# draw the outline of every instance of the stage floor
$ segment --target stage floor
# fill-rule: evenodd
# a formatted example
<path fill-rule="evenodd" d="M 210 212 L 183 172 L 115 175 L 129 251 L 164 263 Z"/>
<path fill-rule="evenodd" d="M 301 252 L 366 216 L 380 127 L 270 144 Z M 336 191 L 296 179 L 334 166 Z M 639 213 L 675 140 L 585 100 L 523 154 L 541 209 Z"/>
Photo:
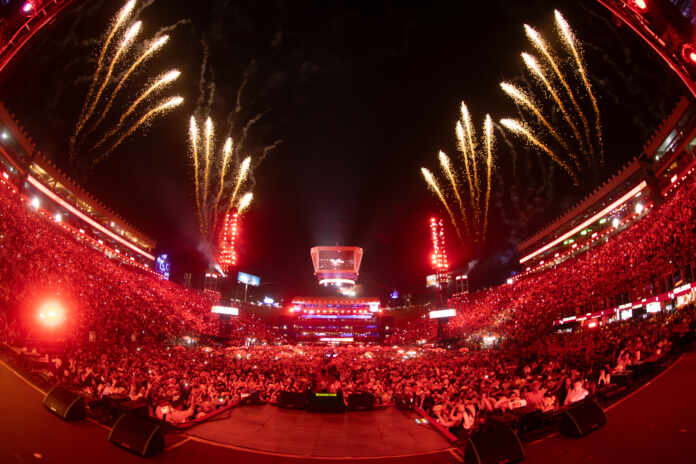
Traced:
<path fill-rule="evenodd" d="M 418 415 L 412 412 L 403 412 L 393 408 L 379 410 L 328 414 L 284 409 L 269 405 L 231 409 L 224 419 L 203 423 L 188 431 L 187 435 L 216 442 L 277 453 L 307 456 L 336 457 L 368 457 L 418 454 L 448 449 L 450 444 L 427 424 L 417 424 Z"/>
<path fill-rule="evenodd" d="M 357 461 L 363 464 L 457 464 L 463 461 L 460 450 L 452 449 L 426 425 L 415 424 L 415 417 L 393 409 L 341 415 L 319 415 L 298 411 L 278 409 L 272 406 L 237 408 L 229 417 L 191 429 L 189 434 L 169 434 L 166 438 L 167 449 L 151 461 L 184 464 L 215 461 L 255 464 L 281 463 L 286 464 L 326 464 Z M 624 462 L 647 463 L 694 463 L 693 450 L 696 438 L 696 352 L 689 352 L 648 384 L 609 408 L 607 425 L 586 437 L 579 439 L 553 437 L 526 445 L 526 463 L 609 463 Z M 105 440 L 109 430 L 90 422 L 65 423 L 50 413 L 40 404 L 44 394 L 28 383 L 8 366 L 0 361 L 0 463 L 36 463 L 107 464 L 143 463 L 143 459 L 113 446 Z"/>

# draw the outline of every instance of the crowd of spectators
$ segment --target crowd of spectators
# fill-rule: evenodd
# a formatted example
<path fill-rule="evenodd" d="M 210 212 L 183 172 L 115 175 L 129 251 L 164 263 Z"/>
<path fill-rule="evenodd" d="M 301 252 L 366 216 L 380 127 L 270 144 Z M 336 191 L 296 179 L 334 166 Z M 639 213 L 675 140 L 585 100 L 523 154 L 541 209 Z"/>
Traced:
<path fill-rule="evenodd" d="M 452 431 L 471 430 L 492 415 L 525 408 L 550 412 L 591 395 L 631 368 L 648 360 L 659 361 L 670 353 L 675 335 L 695 331 L 694 307 L 690 306 L 646 318 L 608 324 L 569 333 L 552 332 L 548 321 L 576 301 L 626 289 L 694 256 L 694 204 L 696 184 L 690 183 L 662 206 L 606 244 L 546 272 L 530 275 L 514 283 L 473 295 L 467 303 L 473 306 L 452 322 L 455 327 L 467 330 L 485 329 L 507 334 L 504 338 L 527 343 L 506 343 L 491 349 L 403 346 L 434 336 L 431 321 L 419 319 L 395 334 L 396 346 L 361 345 L 342 347 L 287 345 L 260 320 L 249 315 L 226 320 L 210 314 L 211 298 L 114 261 L 82 242 L 31 209 L 18 193 L 0 185 L 0 342 L 20 353 L 40 358 L 51 381 L 69 385 L 92 398 L 119 397 L 145 401 L 152 415 L 176 424 L 203 417 L 219 408 L 252 401 L 277 402 L 281 391 L 319 391 L 372 394 L 378 406 L 411 404 L 423 408 Z M 31 345 L 41 336 L 20 315 L 34 311 L 31 305 L 50 294 L 67 302 L 68 316 L 62 340 L 70 348 L 51 354 Z M 230 346 L 223 346 L 210 338 L 225 338 Z"/>
<path fill-rule="evenodd" d="M 461 296 L 451 302 L 460 310 L 449 325 L 450 333 L 454 336 L 484 331 L 504 335 L 513 334 L 517 340 L 524 342 L 550 330 L 554 321 L 561 317 L 585 313 L 587 308 L 606 309 L 613 307 L 617 301 L 624 303 L 670 290 L 672 284 L 681 279 L 691 280 L 696 266 L 696 183 L 692 177 L 663 203 L 655 207 L 644 217 L 605 242 L 543 271 L 521 276 L 512 283 Z"/>

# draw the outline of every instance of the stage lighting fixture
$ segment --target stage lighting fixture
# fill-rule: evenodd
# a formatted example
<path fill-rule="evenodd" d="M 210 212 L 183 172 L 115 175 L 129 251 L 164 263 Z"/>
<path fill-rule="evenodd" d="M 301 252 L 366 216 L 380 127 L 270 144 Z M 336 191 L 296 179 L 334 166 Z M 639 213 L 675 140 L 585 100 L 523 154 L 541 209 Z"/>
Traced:
<path fill-rule="evenodd" d="M 40 205 L 40 201 L 37 197 L 33 197 L 30 203 L 32 207 L 37 211 Z"/>
<path fill-rule="evenodd" d="M 2 139 L 3 140 L 8 140 L 10 137 L 9 132 L 5 129 L 4 129 L 1 134 L 0 136 Z"/>
<path fill-rule="evenodd" d="M 684 60 L 688 63 L 692 65 L 696 65 L 696 45 L 689 43 L 684 43 L 681 48 L 681 55 Z"/>
<path fill-rule="evenodd" d="M 41 322 L 46 326 L 51 327 L 55 327 L 59 325 L 64 321 L 65 315 L 65 311 L 62 305 L 56 301 L 51 300 L 45 302 L 39 309 L 38 316 Z"/>
<path fill-rule="evenodd" d="M 30 1 L 26 1 L 21 8 L 22 13 L 26 15 L 32 14 L 35 8 L 34 2 Z"/>
<path fill-rule="evenodd" d="M 647 1 L 645 0 L 629 0 L 629 6 L 634 10 L 640 13 L 643 13 L 647 11 L 648 7 Z"/>
<path fill-rule="evenodd" d="M 635 212 L 640 215 L 644 210 L 644 208 L 643 204 L 639 202 L 635 206 Z"/>

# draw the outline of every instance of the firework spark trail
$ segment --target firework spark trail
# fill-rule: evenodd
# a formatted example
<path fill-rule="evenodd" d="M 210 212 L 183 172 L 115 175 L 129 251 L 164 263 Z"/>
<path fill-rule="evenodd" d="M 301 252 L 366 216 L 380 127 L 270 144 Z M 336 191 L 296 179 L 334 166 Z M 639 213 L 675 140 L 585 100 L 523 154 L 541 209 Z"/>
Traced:
<path fill-rule="evenodd" d="M 229 207 L 231 208 L 234 204 L 237 194 L 241 186 L 244 182 L 249 172 L 251 161 L 251 157 L 246 157 L 240 165 L 236 183 L 230 199 Z"/>
<path fill-rule="evenodd" d="M 486 236 L 488 220 L 488 214 L 491 190 L 491 180 L 493 160 L 493 126 L 491 117 L 488 113 L 485 118 L 484 127 L 484 138 L 486 147 L 487 161 L 486 159 L 487 171 L 486 196 L 485 198 L 483 219 L 484 221 L 482 239 Z"/>
<path fill-rule="evenodd" d="M 469 190 L 470 204 L 473 211 L 475 208 L 475 194 L 469 166 L 468 150 L 467 148 L 466 135 L 461 121 L 458 121 L 455 128 L 455 132 L 458 144 L 458 148 L 462 155 L 464 162 L 465 172 L 467 179 Z"/>
<path fill-rule="evenodd" d="M 544 144 L 536 138 L 534 136 L 530 131 L 517 121 L 512 119 L 503 119 L 499 122 L 509 130 L 514 133 L 525 136 L 529 141 L 543 151 L 555 162 L 568 173 L 576 185 L 580 185 L 578 179 L 571 167 L 560 159 L 559 157 Z"/>
<path fill-rule="evenodd" d="M 91 131 L 95 130 L 104 119 L 110 110 L 117 95 L 134 71 L 147 59 L 168 42 L 169 36 L 165 35 L 154 41 L 146 50 L 131 66 L 122 77 L 113 91 L 100 117 L 92 127 Z"/>
<path fill-rule="evenodd" d="M 449 215 L 452 223 L 460 240 L 464 241 L 463 240 L 461 232 L 457 223 L 456 218 L 444 197 L 435 179 L 432 174 L 429 170 L 425 168 L 421 168 L 421 171 L 428 185 L 438 197 L 442 203 Z"/>
<path fill-rule="evenodd" d="M 477 166 L 477 160 L 474 141 L 474 130 L 470 115 L 468 108 L 463 101 L 460 108 L 466 136 L 469 147 L 469 153 L 471 157 L 472 165 L 473 184 L 474 184 L 476 195 L 476 201 L 478 204 L 480 197 L 480 187 L 478 179 Z"/>
<path fill-rule="evenodd" d="M 93 95 L 100 74 L 103 66 L 103 61 L 110 44 L 116 34 L 123 24 L 130 16 L 136 4 L 136 0 L 130 0 L 121 10 L 118 15 L 103 44 L 97 63 L 97 68 L 93 75 L 91 84 L 78 120 L 78 124 L 70 142 L 71 146 L 71 152 L 73 152 L 77 136 L 82 127 L 85 115 L 90 101 Z"/>
<path fill-rule="evenodd" d="M 223 150 L 223 154 L 221 164 L 221 172 L 219 182 L 219 187 L 214 204 L 213 211 L 213 223 L 215 224 L 217 221 L 217 213 L 218 209 L 222 196 L 225 184 L 225 179 L 227 170 L 230 163 L 231 157 L 233 150 L 233 141 L 231 137 L 227 137 Z M 212 228 L 215 229 L 215 226 Z"/>
<path fill-rule="evenodd" d="M 542 114 L 541 112 L 524 92 L 513 85 L 505 82 L 501 82 L 500 86 L 504 92 L 514 100 L 529 109 L 567 152 L 572 153 L 569 147 L 558 133 Z M 572 154 L 571 155 L 575 160 L 576 158 Z"/>
<path fill-rule="evenodd" d="M 192 157 L 194 164 L 194 178 L 196 202 L 197 210 L 199 218 L 199 223 L 202 229 L 202 212 L 200 198 L 199 169 L 199 159 L 198 148 L 199 132 L 196 121 L 193 115 L 190 120 L 189 136 L 190 140 Z"/>
<path fill-rule="evenodd" d="M 480 183 L 478 173 L 478 158 L 476 154 L 476 149 L 474 129 L 468 108 L 463 101 L 460 109 L 465 132 L 469 147 L 469 154 L 471 158 L 471 163 L 472 181 L 474 188 L 475 196 L 474 218 L 476 226 L 481 226 L 481 217 L 480 204 L 481 196 Z"/>
<path fill-rule="evenodd" d="M 252 201 L 253 197 L 253 193 L 249 192 L 247 192 L 247 193 L 243 195 L 238 204 L 237 210 L 238 214 L 241 214 L 248 208 Z"/>
<path fill-rule="evenodd" d="M 91 117 L 97 105 L 101 98 L 103 91 L 110 81 L 115 67 L 121 56 L 129 47 L 133 40 L 139 32 L 142 26 L 142 22 L 138 21 L 128 29 L 122 42 L 111 61 L 101 85 L 97 91 L 87 112 L 85 115 L 83 120 L 77 129 L 76 134 L 79 134 L 84 125 Z"/>
<path fill-rule="evenodd" d="M 214 134 L 214 129 L 212 119 L 208 117 L 205 123 L 205 146 L 204 155 L 205 161 L 203 187 L 203 206 L 207 212 L 208 204 L 209 177 L 211 160 L 211 152 Z M 205 220 L 207 229 L 210 218 L 206 216 Z"/>
<path fill-rule="evenodd" d="M 581 148 L 584 147 L 583 140 L 576 125 L 572 120 L 560 98 L 538 65 L 536 61 L 532 56 L 522 52 L 522 57 L 525 64 L 530 71 L 543 83 L 547 90 L 551 95 L 564 117 L 564 118 L 571 128 L 572 131 Z M 577 164 L 578 162 L 573 152 L 569 152 Z"/>
<path fill-rule="evenodd" d="M 205 100 L 206 90 L 206 73 L 208 65 L 209 51 L 209 47 L 207 41 L 203 38 L 201 38 L 200 42 L 202 49 L 202 58 L 200 70 L 199 81 L 199 95 L 195 107 L 195 113 L 200 114 Z"/>
<path fill-rule="evenodd" d="M 542 54 L 549 63 L 568 95 L 571 102 L 582 122 L 588 146 L 591 156 L 594 155 L 594 147 L 591 138 L 589 124 L 585 115 L 578 103 L 568 83 L 547 47 L 541 36 L 536 30 L 525 24 L 524 27 L 527 37 Z"/>
<path fill-rule="evenodd" d="M 451 186 L 459 205 L 466 234 L 469 235 L 469 224 L 466 212 L 461 196 L 459 192 L 459 186 L 453 173 L 451 169 L 449 157 L 442 151 L 439 151 L 438 157 L 442 168 L 449 180 L 451 184 Z"/>
<path fill-rule="evenodd" d="M 94 145 L 93 150 L 98 148 L 102 145 L 120 129 L 125 121 L 137 108 L 146 98 L 156 91 L 175 81 L 182 74 L 177 70 L 173 70 L 164 74 L 140 95 L 126 111 L 121 116 L 115 127 L 109 131 Z"/>
<path fill-rule="evenodd" d="M 561 32 L 561 36 L 574 57 L 577 66 L 577 70 L 582 79 L 592 103 L 593 109 L 596 115 L 595 126 L 599 143 L 601 158 L 601 163 L 604 164 L 604 151 L 601 126 L 600 113 L 597 101 L 595 97 L 585 71 L 584 66 L 576 45 L 575 37 L 571 28 L 563 16 L 558 10 L 554 10 L 554 14 L 556 23 Z"/>
<path fill-rule="evenodd" d="M 177 96 L 178 97 L 173 97 L 149 111 L 143 116 L 127 131 L 105 152 L 98 157 L 93 161 L 93 165 L 97 164 L 117 148 L 121 143 L 141 126 L 160 113 L 168 111 L 182 104 L 184 100 L 183 97 Z"/>

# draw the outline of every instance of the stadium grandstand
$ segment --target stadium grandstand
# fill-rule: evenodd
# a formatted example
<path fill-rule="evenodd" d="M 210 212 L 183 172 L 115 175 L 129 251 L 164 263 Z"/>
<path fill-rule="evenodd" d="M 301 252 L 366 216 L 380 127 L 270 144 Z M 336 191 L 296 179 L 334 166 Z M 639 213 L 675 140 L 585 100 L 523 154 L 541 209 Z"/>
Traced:
<path fill-rule="evenodd" d="M 310 249 L 316 295 L 285 298 L 284 303 L 249 301 L 247 286 L 260 286 L 260 277 L 240 272 L 231 284 L 209 267 L 202 291 L 172 282 L 155 272 L 155 241 L 106 206 L 41 152 L 15 116 L 0 103 L 0 432 L 0 462 L 142 462 L 133 453 L 169 462 L 209 461 L 306 463 L 353 462 L 384 464 L 488 462 L 691 462 L 695 427 L 693 392 L 696 376 L 696 108 L 693 98 L 684 97 L 631 161 L 566 212 L 518 245 L 519 272 L 497 286 L 469 291 L 468 267 L 449 272 L 457 254 L 445 252 L 445 219 L 430 218 L 436 298 L 424 304 L 384 305 L 382 298 L 363 295 L 359 279 L 364 250 L 354 246 L 319 246 Z M 0 47 L 0 73 L 30 38 L 70 4 L 71 0 L 22 1 L 21 15 L 1 24 L 14 30 Z M 641 1 L 600 0 L 618 20 L 637 28 L 645 9 L 653 6 Z M 235 210 L 224 270 L 232 279 L 238 266 L 236 219 L 249 204 Z M 688 2 L 665 0 L 682 14 L 681 23 L 694 17 Z M 696 93 L 690 70 L 683 64 L 675 72 Z M 663 39 L 652 47 L 669 52 L 668 65 L 679 56 Z M 225 285 L 244 284 L 244 298 L 233 298 Z M 375 282 L 383 277 L 373 270 L 361 274 Z M 284 266 L 283 257 L 268 255 L 274 266 Z M 394 238 L 381 231 L 377 247 Z M 280 51 L 282 33 L 272 42 Z M 281 233 L 297 225 L 284 222 Z M 446 296 L 448 280 L 455 292 Z M 240 168 L 236 191 L 243 182 Z"/>

